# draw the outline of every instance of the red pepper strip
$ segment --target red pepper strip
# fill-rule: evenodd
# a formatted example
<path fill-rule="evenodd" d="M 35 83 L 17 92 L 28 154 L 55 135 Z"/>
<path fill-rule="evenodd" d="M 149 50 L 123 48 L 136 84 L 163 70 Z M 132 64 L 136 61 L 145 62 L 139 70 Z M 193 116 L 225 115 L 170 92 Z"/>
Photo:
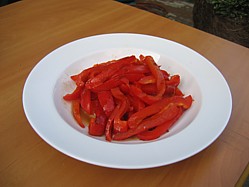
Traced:
<path fill-rule="evenodd" d="M 119 86 L 119 87 L 121 91 L 125 94 L 129 94 L 130 92 L 129 85 L 125 83 L 124 83 Z"/>
<path fill-rule="evenodd" d="M 161 70 L 161 71 L 163 75 L 165 80 L 169 80 L 169 78 L 170 74 L 166 71 L 165 70 Z"/>
<path fill-rule="evenodd" d="M 128 102 L 127 104 L 126 100 L 123 100 L 118 108 L 118 110 L 114 118 L 113 128 L 113 132 L 115 133 L 120 132 L 126 132 L 128 129 L 127 121 L 124 121 L 120 119 L 124 116 L 123 115 L 127 112 L 128 106 Z"/>
<path fill-rule="evenodd" d="M 141 90 L 147 94 L 152 95 L 156 95 L 157 91 L 156 85 L 154 84 L 143 84 L 145 85 L 141 85 Z"/>
<path fill-rule="evenodd" d="M 165 81 L 165 84 L 168 85 L 176 87 L 180 84 L 180 76 L 178 75 L 174 75 L 170 77 L 168 81 Z"/>
<path fill-rule="evenodd" d="M 83 128 L 85 127 L 82 121 L 80 113 L 80 104 L 79 100 L 73 100 L 72 103 L 72 111 L 74 119 L 76 120 L 79 125 Z"/>
<path fill-rule="evenodd" d="M 145 74 L 150 72 L 149 67 L 144 64 L 134 64 L 126 66 L 122 69 L 125 69 L 125 73 L 140 73 Z"/>
<path fill-rule="evenodd" d="M 105 133 L 106 139 L 107 141 L 111 141 L 112 139 L 113 130 L 114 126 L 114 120 L 116 117 L 119 112 L 120 114 L 120 104 L 118 104 L 112 112 L 107 122 L 106 127 Z M 113 88 L 115 89 L 111 89 L 111 91 L 114 97 L 120 100 L 124 99 L 125 97 L 123 93 L 118 89 L 120 88 Z M 116 120 L 117 122 L 117 119 Z"/>
<path fill-rule="evenodd" d="M 181 116 L 183 112 L 182 108 L 179 108 L 179 111 L 176 117 L 169 121 L 167 121 L 164 123 L 156 127 L 151 130 L 146 131 L 138 134 L 136 136 L 141 140 L 147 141 L 149 140 L 153 140 L 158 138 L 167 132 L 168 132 L 169 128 L 171 128 L 174 124 Z"/>
<path fill-rule="evenodd" d="M 108 80 L 102 84 L 96 87 L 91 89 L 93 92 L 97 92 L 109 90 L 118 86 L 123 83 L 122 82 L 120 79 L 121 78 L 115 77 L 117 78 L 113 78 Z"/>
<path fill-rule="evenodd" d="M 185 98 L 178 96 L 172 96 L 174 97 L 165 98 L 151 105 L 146 107 L 130 116 L 130 117 L 128 120 L 128 127 L 132 129 L 137 127 L 142 120 L 148 117 L 157 113 L 161 110 L 166 106 L 172 103 L 176 104 L 177 106 L 181 106 L 185 109 L 187 109 L 191 106 L 192 102 L 192 97 L 190 96 L 185 97 Z"/>
<path fill-rule="evenodd" d="M 127 131 L 122 133 L 118 133 L 114 134 L 112 139 L 115 140 L 123 140 L 138 134 L 153 128 L 166 122 L 171 120 L 177 116 L 179 108 L 175 105 L 174 104 L 170 104 L 164 108 L 158 113 L 147 119 L 141 122 L 137 127 L 138 128 L 130 129 Z"/>
<path fill-rule="evenodd" d="M 72 78 L 76 83 L 77 86 L 84 86 L 86 82 L 89 77 L 90 73 L 92 76 L 97 74 L 101 72 L 105 67 L 113 63 L 115 63 L 115 60 L 112 61 L 109 61 L 104 63 L 93 65 L 95 66 L 86 69 L 79 73 L 79 74 L 71 76 L 71 80 Z"/>
<path fill-rule="evenodd" d="M 90 115 L 92 113 L 91 110 L 91 91 L 87 89 L 84 89 L 81 94 L 81 98 L 80 103 L 82 108 L 86 113 Z"/>
<path fill-rule="evenodd" d="M 141 54 L 140 54 L 139 58 L 141 63 L 144 63 L 145 56 Z"/>
<path fill-rule="evenodd" d="M 73 81 L 76 81 L 78 77 L 78 75 L 72 75 L 71 78 Z"/>
<path fill-rule="evenodd" d="M 92 78 L 87 81 L 85 86 L 89 89 L 95 88 L 95 87 L 99 86 L 109 78 L 113 76 L 116 72 L 124 66 L 133 63 L 137 61 L 135 60 L 137 60 L 135 56 L 129 56 L 131 57 L 126 57 L 118 60 L 114 63 L 105 68 L 105 71 L 103 71 L 99 74 Z"/>
<path fill-rule="evenodd" d="M 192 96 L 190 95 L 186 97 L 185 96 L 184 101 L 180 101 L 178 104 L 178 106 L 180 106 L 185 110 L 189 109 L 191 107 L 193 100 Z M 181 96 L 174 96 L 176 97 L 180 97 L 181 99 Z"/>
<path fill-rule="evenodd" d="M 174 86 L 168 85 L 166 86 L 165 95 L 166 97 L 170 97 L 174 96 L 176 91 L 176 87 Z"/>
<path fill-rule="evenodd" d="M 127 99 L 125 95 L 123 94 L 119 88 L 120 87 L 116 87 L 116 88 L 111 89 L 111 92 L 114 97 L 121 101 L 124 100 L 126 100 Z"/>
<path fill-rule="evenodd" d="M 107 118 L 103 110 L 98 101 L 99 100 L 95 100 L 93 103 L 94 107 L 94 112 L 96 116 L 95 118 L 91 118 L 90 120 L 89 127 L 89 134 L 95 136 L 102 136 L 105 132 L 105 130 Z"/>
<path fill-rule="evenodd" d="M 177 87 L 176 86 L 175 95 L 178 96 L 184 96 L 184 95 L 181 90 Z"/>
<path fill-rule="evenodd" d="M 157 65 L 154 60 L 151 56 L 146 56 L 144 60 L 145 64 L 146 63 L 150 70 L 152 74 L 156 79 L 156 83 L 158 91 L 158 96 L 162 96 L 164 94 L 166 86 L 165 85 L 165 81 L 164 76 L 160 69 Z"/>
<path fill-rule="evenodd" d="M 127 73 L 122 76 L 127 79 L 131 82 L 135 82 L 139 80 L 143 77 L 144 77 L 144 74 L 140 73 L 135 73 L 137 74 L 133 73 Z"/>
<path fill-rule="evenodd" d="M 106 118 L 103 117 L 103 116 L 99 116 L 95 118 L 91 118 L 90 121 L 88 129 L 89 130 L 89 134 L 95 136 L 100 136 L 104 135 L 105 131 L 106 123 Z"/>
<path fill-rule="evenodd" d="M 71 76 L 71 77 L 75 82 L 77 86 L 84 86 L 86 81 L 87 81 L 88 75 L 89 75 L 92 70 L 93 72 L 93 68 L 89 68 L 82 71 L 82 72 L 77 75 Z"/>
<path fill-rule="evenodd" d="M 113 124 L 114 118 L 116 115 L 119 109 L 119 106 L 116 106 L 112 113 L 108 119 L 106 125 L 105 132 L 105 136 L 107 141 L 111 141 L 112 140 Z"/>
<path fill-rule="evenodd" d="M 83 89 L 82 87 L 77 86 L 75 90 L 71 93 L 69 94 L 65 94 L 67 95 L 63 96 L 63 100 L 64 99 L 68 101 L 70 101 L 75 100 L 80 98 L 81 93 Z"/>
<path fill-rule="evenodd" d="M 146 76 L 145 76 L 141 78 L 138 82 L 138 83 L 143 84 L 151 84 L 156 82 L 156 80 L 154 76 L 150 75 Z"/>
<path fill-rule="evenodd" d="M 139 64 L 133 63 L 125 66 L 121 69 L 116 72 L 113 76 L 116 76 L 124 74 L 135 74 L 133 73 L 140 74 L 146 74 L 150 72 L 150 71 L 147 65 L 143 64 Z"/>
<path fill-rule="evenodd" d="M 115 98 L 116 98 L 121 102 L 120 107 L 118 107 L 118 110 L 114 118 L 114 132 L 124 132 L 128 130 L 128 128 L 127 121 L 125 121 L 121 120 L 121 119 L 126 112 L 128 111 L 129 107 L 129 103 L 127 97 L 122 93 L 118 87 L 117 88 L 111 89 L 111 92 Z"/>
<path fill-rule="evenodd" d="M 149 95 L 144 92 L 139 88 L 133 85 L 131 85 L 130 88 L 131 94 L 136 97 L 137 97 L 147 104 L 151 105 L 152 104 L 160 100 L 161 100 L 161 96 L 157 96 L 157 95 L 155 96 Z"/>
<path fill-rule="evenodd" d="M 114 101 L 111 91 L 102 91 L 97 93 L 99 102 L 103 110 L 107 117 L 109 117 L 114 109 L 115 107 Z"/>
<path fill-rule="evenodd" d="M 145 103 L 140 100 L 139 98 L 130 96 L 131 95 L 127 95 L 128 98 L 132 107 L 133 107 L 134 112 L 137 112 L 143 109 L 144 107 L 145 109 Z"/>

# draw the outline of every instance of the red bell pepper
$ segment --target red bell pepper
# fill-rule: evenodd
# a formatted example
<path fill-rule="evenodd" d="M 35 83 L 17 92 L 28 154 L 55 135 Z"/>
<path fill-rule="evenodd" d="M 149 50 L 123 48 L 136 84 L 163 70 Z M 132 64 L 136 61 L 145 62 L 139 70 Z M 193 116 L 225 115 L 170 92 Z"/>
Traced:
<path fill-rule="evenodd" d="M 138 134 L 153 128 L 166 122 L 167 121 L 169 121 L 176 117 L 179 111 L 179 109 L 177 105 L 171 104 L 164 108 L 158 113 L 149 118 L 146 119 L 140 123 L 137 127 L 137 128 L 130 129 L 127 131 L 126 132 L 113 134 L 113 140 L 123 140 Z"/>
<path fill-rule="evenodd" d="M 119 86 L 119 89 L 125 94 L 130 95 L 130 91 L 129 84 L 123 83 Z"/>
<path fill-rule="evenodd" d="M 113 122 L 116 115 L 119 109 L 119 108 L 117 105 L 108 119 L 106 125 L 105 132 L 105 136 L 107 141 L 111 141 L 112 140 L 113 128 Z"/>
<path fill-rule="evenodd" d="M 102 84 L 109 78 L 113 76 L 116 72 L 124 66 L 133 63 L 137 61 L 135 60 L 137 60 L 135 56 L 129 56 L 131 57 L 126 57 L 118 60 L 114 63 L 110 64 L 109 66 L 105 68 L 105 70 L 100 73 L 87 81 L 85 86 L 87 87 L 85 88 L 91 89 L 101 85 Z"/>
<path fill-rule="evenodd" d="M 81 101 L 80 103 L 82 108 L 86 113 L 90 115 L 91 113 L 92 115 L 91 106 L 91 91 L 87 89 L 84 89 L 81 93 Z"/>
<path fill-rule="evenodd" d="M 115 98 L 119 100 L 119 104 L 117 106 L 118 109 L 116 114 L 114 118 L 114 125 L 113 123 L 114 132 L 124 132 L 128 130 L 128 128 L 127 121 L 121 120 L 121 119 L 128 110 L 129 108 L 129 103 L 127 97 L 122 93 L 118 87 L 113 89 L 112 88 L 111 92 Z"/>
<path fill-rule="evenodd" d="M 177 115 L 190 107 L 193 101 L 191 96 L 184 97 L 178 86 L 180 82 L 180 76 L 176 75 L 170 76 L 168 72 L 160 69 L 151 56 L 146 56 L 140 55 L 139 60 L 135 56 L 131 56 L 94 65 L 93 67 L 84 70 L 78 74 L 70 77 L 75 82 L 77 87 L 72 93 L 68 94 L 63 97 L 66 100 L 72 101 L 72 110 L 74 118 L 80 126 L 84 127 L 81 118 L 81 109 L 90 116 L 89 131 L 89 135 L 100 136 L 105 134 L 107 142 L 113 139 L 119 140 L 136 135 L 141 139 L 146 140 L 153 139 L 160 136 L 167 131 L 169 127 L 177 117 Z"/>
<path fill-rule="evenodd" d="M 146 107 L 130 116 L 130 117 L 128 120 L 128 124 L 129 128 L 136 128 L 142 120 L 159 112 L 163 108 L 168 105 L 172 103 L 182 107 L 186 110 L 186 109 L 190 108 L 190 107 L 192 103 L 192 97 L 190 96 L 185 97 L 185 98 L 179 96 L 175 96 L 173 97 L 165 98 L 151 105 Z"/>
<path fill-rule="evenodd" d="M 137 97 L 147 104 L 150 105 L 160 100 L 162 97 L 157 95 L 155 96 L 149 95 L 142 91 L 139 87 L 132 85 L 130 87 L 131 94 L 135 97 Z"/>
<path fill-rule="evenodd" d="M 144 84 L 140 86 L 141 90 L 147 94 L 150 95 L 156 95 L 157 93 L 157 89 L 156 84 Z"/>
<path fill-rule="evenodd" d="M 135 82 L 139 80 L 143 77 L 144 77 L 144 74 L 140 73 L 125 73 L 127 74 L 123 74 L 122 77 L 126 78 L 126 79 L 130 81 L 128 82 Z"/>
<path fill-rule="evenodd" d="M 123 120 L 121 120 L 121 119 L 127 111 L 128 107 L 128 104 L 126 100 L 123 100 L 117 107 L 118 109 L 116 114 L 114 118 L 113 128 L 113 132 L 115 133 L 120 132 L 126 132 L 128 129 L 127 121 Z"/>
<path fill-rule="evenodd" d="M 103 71 L 105 68 L 113 63 L 115 63 L 115 60 L 111 60 L 113 61 L 104 62 L 106 63 L 97 64 L 92 67 L 86 69 L 79 73 L 79 74 L 71 76 L 71 79 L 74 80 L 77 86 L 84 86 L 86 82 L 88 79 L 93 77 Z"/>
<path fill-rule="evenodd" d="M 123 67 L 114 74 L 113 77 L 116 76 L 122 75 L 125 74 L 148 74 L 150 71 L 147 65 L 139 63 L 136 60 L 134 63 L 127 65 Z"/>
<path fill-rule="evenodd" d="M 116 77 L 117 78 L 113 78 L 108 80 L 100 85 L 96 87 L 91 89 L 93 92 L 97 92 L 106 91 L 116 87 L 120 85 L 121 83 L 122 85 L 122 80 L 121 82 L 120 78 Z"/>
<path fill-rule="evenodd" d="M 184 96 L 184 95 L 181 90 L 177 87 L 175 91 L 175 96 Z"/>
<path fill-rule="evenodd" d="M 156 83 L 156 80 L 154 76 L 150 75 L 146 76 L 145 76 L 141 78 L 138 82 L 138 83 L 143 84 L 151 84 Z"/>
<path fill-rule="evenodd" d="M 79 86 L 77 86 L 75 90 L 71 93 L 69 94 L 65 94 L 67 95 L 63 96 L 63 99 L 69 101 L 80 99 L 81 91 L 82 93 L 83 88 Z"/>
<path fill-rule="evenodd" d="M 78 100 L 73 100 L 72 103 L 72 110 L 73 116 L 74 118 L 81 127 L 84 128 L 85 126 L 82 121 L 80 113 L 80 101 Z"/>
<path fill-rule="evenodd" d="M 102 136 L 105 132 L 106 125 L 107 119 L 107 117 L 104 112 L 98 100 L 94 100 L 96 101 L 93 101 L 93 105 L 95 117 L 91 117 L 89 125 L 89 134 L 95 136 Z"/>
<path fill-rule="evenodd" d="M 97 94 L 99 102 L 101 106 L 107 117 L 109 117 L 114 109 L 115 107 L 115 105 L 113 97 L 111 91 L 100 91 L 102 92 L 98 92 Z"/>
<path fill-rule="evenodd" d="M 170 130 L 168 129 L 173 126 L 176 121 L 180 118 L 183 112 L 183 109 L 181 108 L 179 108 L 179 111 L 176 117 L 171 120 L 167 121 L 164 123 L 160 125 L 155 127 L 156 128 L 150 129 L 148 130 L 143 132 L 136 135 L 140 140 L 148 141 L 149 140 L 153 140 L 158 138 Z"/>
<path fill-rule="evenodd" d="M 132 106 L 132 111 L 135 112 L 137 112 L 141 110 L 146 107 L 145 103 L 138 98 L 137 97 L 133 97 L 129 95 L 127 96 L 130 102 L 131 108 Z"/>
<path fill-rule="evenodd" d="M 152 74 L 156 79 L 156 83 L 158 91 L 157 95 L 160 96 L 162 96 L 164 94 L 166 86 L 165 85 L 165 81 L 164 76 L 160 69 L 157 65 L 154 60 L 151 56 L 146 56 L 144 60 L 145 64 L 146 63 L 150 70 Z"/>
<path fill-rule="evenodd" d="M 165 70 L 161 70 L 162 74 L 163 74 L 164 78 L 166 81 L 170 79 L 169 78 L 170 74 L 166 71 Z"/>
<path fill-rule="evenodd" d="M 168 85 L 176 87 L 180 84 L 180 76 L 178 75 L 174 75 L 170 77 L 169 80 L 164 83 L 167 85 Z"/>
<path fill-rule="evenodd" d="M 124 100 L 128 99 L 126 97 L 121 91 L 119 87 L 117 87 L 112 89 L 111 88 L 111 92 L 114 97 L 121 101 Z"/>

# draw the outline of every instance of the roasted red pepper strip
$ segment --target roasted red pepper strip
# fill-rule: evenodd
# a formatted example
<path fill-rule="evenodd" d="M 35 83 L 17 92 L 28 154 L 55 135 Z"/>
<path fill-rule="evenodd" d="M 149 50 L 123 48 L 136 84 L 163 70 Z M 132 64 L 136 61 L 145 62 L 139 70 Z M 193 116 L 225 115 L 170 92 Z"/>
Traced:
<path fill-rule="evenodd" d="M 135 56 L 129 56 L 131 57 L 126 57 L 118 60 L 114 63 L 113 63 L 106 68 L 105 71 L 103 71 L 99 74 L 92 78 L 87 81 L 85 86 L 87 87 L 85 88 L 91 89 L 101 85 L 104 82 L 109 78 L 113 76 L 116 72 L 124 66 L 133 63 L 137 61 L 137 60 Z"/>
<path fill-rule="evenodd" d="M 143 84 L 145 85 L 141 85 L 141 90 L 147 94 L 152 95 L 156 95 L 157 91 L 156 85 L 154 84 Z"/>
<path fill-rule="evenodd" d="M 149 140 L 153 140 L 158 138 L 167 132 L 168 132 L 169 128 L 172 127 L 172 126 L 181 116 L 183 112 L 183 109 L 179 107 L 179 111 L 176 117 L 169 121 L 167 121 L 164 123 L 156 127 L 151 130 L 151 129 L 147 131 L 140 133 L 136 135 L 140 140 L 148 141 Z"/>
<path fill-rule="evenodd" d="M 102 108 L 108 118 L 110 116 L 115 107 L 114 101 L 111 91 L 102 91 L 97 93 L 99 102 L 102 107 Z"/>
<path fill-rule="evenodd" d="M 115 77 L 117 78 L 113 78 L 108 80 L 102 84 L 96 87 L 91 89 L 93 92 L 97 92 L 106 91 L 116 87 L 120 85 L 121 83 L 122 85 L 122 79 L 121 81 L 119 77 Z"/>
<path fill-rule="evenodd" d="M 156 83 L 158 91 L 157 95 L 160 96 L 162 96 L 164 94 L 166 86 L 165 85 L 165 81 L 164 76 L 160 69 L 157 65 L 154 60 L 151 56 L 146 56 L 144 60 L 144 61 L 148 66 L 152 74 L 156 79 Z"/>
<path fill-rule="evenodd" d="M 138 82 L 138 83 L 143 84 L 152 84 L 156 82 L 156 80 L 154 76 L 150 75 L 149 76 L 145 76 L 141 78 Z"/>
<path fill-rule="evenodd" d="M 121 104 L 118 105 L 118 110 L 114 118 L 114 132 L 124 132 L 128 130 L 128 128 L 127 121 L 121 120 L 121 119 L 126 112 L 128 111 L 129 107 L 129 103 L 127 97 L 122 93 L 118 87 L 113 89 L 112 88 L 111 92 L 115 98 L 117 98 Z"/>
<path fill-rule="evenodd" d="M 175 97 L 165 98 L 151 105 L 146 107 L 130 116 L 130 117 L 128 120 L 128 126 L 131 128 L 136 128 L 142 120 L 146 118 L 159 112 L 163 108 L 171 103 L 173 103 L 177 105 L 178 106 L 182 106 L 185 110 L 189 108 L 191 106 L 192 102 L 192 97 L 190 96 L 185 97 L 185 98 L 178 96 L 173 96 Z"/>
<path fill-rule="evenodd" d="M 107 141 L 111 141 L 112 140 L 113 126 L 113 122 L 116 115 L 119 109 L 119 108 L 117 105 L 108 119 L 106 125 L 105 132 L 105 136 Z"/>
<path fill-rule="evenodd" d="M 152 104 L 160 100 L 161 98 L 161 96 L 157 96 L 157 95 L 155 96 L 149 95 L 144 92 L 139 88 L 137 86 L 131 85 L 130 88 L 130 90 L 133 96 L 137 97 L 147 104 L 151 105 Z"/>
<path fill-rule="evenodd" d="M 125 73 L 127 74 L 123 74 L 123 76 L 121 76 L 125 78 L 131 82 L 135 82 L 139 80 L 143 77 L 144 77 L 144 74 L 138 73 L 134 74 L 136 73 Z"/>
<path fill-rule="evenodd" d="M 122 75 L 125 74 L 146 74 L 150 72 L 150 71 L 147 65 L 143 64 L 138 64 L 137 61 L 129 65 L 125 66 L 121 69 L 116 72 L 113 76 L 113 77 L 116 76 Z"/>
<path fill-rule="evenodd" d="M 107 117 L 104 112 L 97 99 L 93 103 L 94 113 L 96 117 L 92 117 L 90 120 L 89 127 L 89 134 L 95 136 L 102 136 L 105 132 Z"/>
<path fill-rule="evenodd" d="M 168 80 L 170 75 L 167 71 L 163 70 L 161 70 L 161 71 L 163 75 L 165 80 Z"/>
<path fill-rule="evenodd" d="M 84 89 L 81 94 L 81 101 L 80 103 L 82 108 L 86 113 L 90 115 L 92 113 L 91 110 L 91 91 L 87 89 Z"/>
<path fill-rule="evenodd" d="M 106 123 L 106 117 L 104 116 L 98 116 L 95 118 L 91 118 L 90 121 L 88 129 L 89 127 L 89 134 L 95 136 L 100 136 L 104 135 L 105 131 Z"/>
<path fill-rule="evenodd" d="M 75 99 L 80 99 L 81 91 L 82 93 L 83 88 L 79 86 L 77 86 L 75 90 L 71 93 L 69 94 L 67 94 L 62 98 L 68 101 L 77 100 Z"/>
<path fill-rule="evenodd" d="M 109 65 L 116 62 L 115 61 L 114 59 L 113 61 L 109 61 L 104 63 L 94 65 L 93 67 L 88 68 L 84 70 L 80 73 L 76 75 L 71 76 L 71 79 L 74 80 L 77 86 L 84 86 L 87 80 L 91 77 L 95 75 L 96 75 L 104 70 L 104 68 L 105 68 Z"/>
<path fill-rule="evenodd" d="M 145 75 L 141 74 L 124 74 L 122 75 L 121 75 L 114 77 L 110 79 L 109 79 L 102 84 L 96 87 L 91 89 L 93 92 L 97 92 L 111 90 L 111 89 L 119 86 L 124 83 L 134 82 L 138 80 L 143 76 Z"/>
<path fill-rule="evenodd" d="M 184 95 L 180 89 L 178 88 L 176 88 L 175 92 L 175 96 L 184 96 Z"/>
<path fill-rule="evenodd" d="M 79 125 L 83 128 L 85 127 L 82 121 L 80 113 L 80 101 L 78 100 L 73 100 L 72 103 L 72 111 L 74 119 L 76 120 Z"/>
<path fill-rule="evenodd" d="M 170 77 L 168 81 L 165 81 L 165 84 L 168 85 L 176 87 L 180 84 L 180 76 L 178 75 L 174 75 Z"/>
<path fill-rule="evenodd" d="M 167 106 L 158 113 L 147 119 L 141 122 L 137 128 L 129 129 L 128 131 L 121 133 L 114 134 L 112 139 L 115 140 L 123 140 L 138 134 L 148 130 L 164 123 L 171 120 L 177 116 L 179 109 L 176 105 L 172 104 L 171 106 L 171 104 Z"/>
<path fill-rule="evenodd" d="M 124 116 L 123 115 L 127 112 L 128 105 L 126 101 L 127 100 L 124 100 L 117 106 L 118 108 L 117 112 L 114 118 L 113 128 L 113 132 L 115 133 L 120 132 L 126 132 L 128 129 L 127 121 L 123 120 L 120 119 Z"/>
<path fill-rule="evenodd" d="M 130 96 L 131 95 L 126 96 L 129 98 L 130 104 L 132 106 L 133 110 L 133 112 L 137 112 L 143 109 L 144 107 L 145 109 L 145 103 L 140 100 L 139 98 Z"/>

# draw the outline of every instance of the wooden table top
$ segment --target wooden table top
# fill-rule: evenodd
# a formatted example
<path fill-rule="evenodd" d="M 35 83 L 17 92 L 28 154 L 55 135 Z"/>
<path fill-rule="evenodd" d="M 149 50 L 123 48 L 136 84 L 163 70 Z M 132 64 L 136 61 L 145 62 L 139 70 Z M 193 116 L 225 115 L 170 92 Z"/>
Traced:
<path fill-rule="evenodd" d="M 209 34 L 139 9 L 125 5 L 115 1 L 104 0 L 69 0 L 24 0 L 0 8 L 0 105 L 0 186 L 123 186 L 191 186 L 195 187 L 206 186 L 233 186 L 241 183 L 239 179 L 245 177 L 245 169 L 249 160 L 249 88 L 247 83 L 249 72 L 249 49 Z M 60 46 L 77 39 L 98 34 L 111 33 L 115 32 L 148 34 L 172 40 L 189 47 L 196 51 L 208 59 L 219 69 L 226 79 L 231 89 L 233 101 L 233 108 L 230 120 L 223 133 L 209 147 L 197 154 L 185 160 L 169 165 L 156 168 L 135 170 L 112 169 L 93 165 L 79 161 L 61 153 L 50 146 L 34 132 L 24 114 L 22 103 L 22 92 L 25 81 L 32 68 L 46 55 Z"/>

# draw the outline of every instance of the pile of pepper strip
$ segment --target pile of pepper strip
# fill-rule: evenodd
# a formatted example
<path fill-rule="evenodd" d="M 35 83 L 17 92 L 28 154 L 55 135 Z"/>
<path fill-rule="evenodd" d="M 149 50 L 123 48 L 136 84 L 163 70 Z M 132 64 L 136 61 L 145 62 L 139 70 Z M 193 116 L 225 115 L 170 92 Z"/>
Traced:
<path fill-rule="evenodd" d="M 152 57 L 140 55 L 138 60 L 135 56 L 130 56 L 119 59 L 97 64 L 90 68 L 84 70 L 78 74 L 70 77 L 76 83 L 76 88 L 72 93 L 64 95 L 63 99 L 72 102 L 72 112 L 75 119 L 80 126 L 84 128 L 85 126 L 82 121 L 81 112 L 86 113 L 90 118 L 88 129 L 89 134 L 93 136 L 101 136 L 105 135 L 106 141 L 117 140 L 124 140 L 128 138 L 136 136 L 139 140 L 153 140 L 168 132 L 169 128 L 180 118 L 184 111 L 190 108 L 193 100 L 191 95 L 185 96 L 178 87 L 180 80 L 180 75 L 175 75 L 171 76 L 165 70 L 161 70 Z"/>

